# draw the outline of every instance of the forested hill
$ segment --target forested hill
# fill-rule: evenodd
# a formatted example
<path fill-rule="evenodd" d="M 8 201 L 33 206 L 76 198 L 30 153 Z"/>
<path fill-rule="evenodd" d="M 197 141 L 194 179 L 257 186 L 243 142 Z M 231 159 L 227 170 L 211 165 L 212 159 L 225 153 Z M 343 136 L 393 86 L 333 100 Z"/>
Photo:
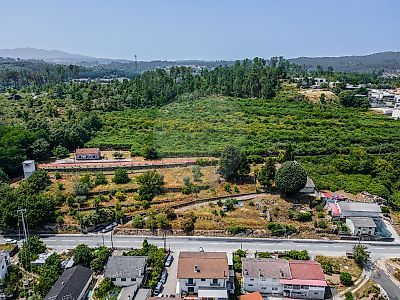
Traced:
<path fill-rule="evenodd" d="M 362 56 L 352 56 L 330 57 L 302 57 L 289 59 L 290 62 L 304 67 L 308 69 L 317 69 L 317 66 L 321 66 L 325 70 L 331 67 L 336 71 L 347 72 L 369 72 L 386 70 L 384 71 L 396 71 L 400 70 L 400 52 L 383 52 Z"/>

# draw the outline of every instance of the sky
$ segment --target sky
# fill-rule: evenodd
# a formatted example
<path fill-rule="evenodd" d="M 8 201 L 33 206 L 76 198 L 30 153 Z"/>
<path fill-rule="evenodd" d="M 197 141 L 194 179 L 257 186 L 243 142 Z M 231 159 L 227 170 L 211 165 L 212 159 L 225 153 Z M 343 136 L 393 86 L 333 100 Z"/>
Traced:
<path fill-rule="evenodd" d="M 391 50 L 400 51 L 400 25 L 399 21 L 400 1 L 395 0 L 216 0 L 59 0 L 1 0 L 0 33 L 0 48 L 32 47 L 46 49 L 54 49 L 96 57 L 133 59 L 136 53 L 139 60 L 176 60 L 187 59 L 226 60 L 259 57 L 283 56 L 288 58 L 302 56 L 328 56 L 361 55 Z"/>

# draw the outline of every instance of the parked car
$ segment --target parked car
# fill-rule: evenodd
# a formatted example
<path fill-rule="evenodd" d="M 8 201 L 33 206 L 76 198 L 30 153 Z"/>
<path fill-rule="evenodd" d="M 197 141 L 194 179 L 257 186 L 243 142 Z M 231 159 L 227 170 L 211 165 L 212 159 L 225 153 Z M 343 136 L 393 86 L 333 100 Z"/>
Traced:
<path fill-rule="evenodd" d="M 166 269 L 165 268 L 162 272 L 160 279 L 160 283 L 161 281 L 164 285 L 166 283 L 168 275 L 168 273 Z"/>
<path fill-rule="evenodd" d="M 170 254 L 169 254 L 166 259 L 165 263 L 165 267 L 170 267 L 172 263 L 173 259 L 173 256 Z"/>
<path fill-rule="evenodd" d="M 6 244 L 17 244 L 17 240 L 8 238 L 6 239 L 5 240 Z"/>
<path fill-rule="evenodd" d="M 154 295 L 156 296 L 160 295 L 163 289 L 163 285 L 161 281 L 159 282 L 158 282 L 154 290 Z"/>

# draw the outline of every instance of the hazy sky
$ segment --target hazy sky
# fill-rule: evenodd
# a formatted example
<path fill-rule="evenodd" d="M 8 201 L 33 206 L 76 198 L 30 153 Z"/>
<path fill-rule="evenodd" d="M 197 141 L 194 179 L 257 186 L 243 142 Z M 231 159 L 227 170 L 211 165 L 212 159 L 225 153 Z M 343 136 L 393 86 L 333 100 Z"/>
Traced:
<path fill-rule="evenodd" d="M 309 56 L 331 56 L 374 53 L 387 50 L 400 51 L 400 0 L 394 0 L 196 0 L 63 0 L 1 0 L 0 33 L 0 48 L 31 47 L 62 50 L 97 57 L 122 58 L 132 59 L 136 53 L 139 60 L 166 59 L 233 59 L 258 56 L 263 57 L 282 55 L 286 57 Z"/>

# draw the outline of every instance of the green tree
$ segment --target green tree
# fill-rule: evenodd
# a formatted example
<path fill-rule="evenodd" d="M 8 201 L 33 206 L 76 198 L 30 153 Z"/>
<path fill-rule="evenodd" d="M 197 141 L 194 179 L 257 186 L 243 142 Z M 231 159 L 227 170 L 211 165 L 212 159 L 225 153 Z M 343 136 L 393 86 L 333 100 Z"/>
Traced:
<path fill-rule="evenodd" d="M 346 272 L 342 272 L 341 274 L 340 272 L 340 280 L 343 285 L 347 287 L 351 286 L 353 283 L 352 277 L 350 273 Z"/>
<path fill-rule="evenodd" d="M 114 288 L 114 285 L 110 278 L 104 278 L 100 283 L 96 289 L 95 288 L 94 295 L 95 299 L 105 299 L 110 291 Z"/>
<path fill-rule="evenodd" d="M 241 154 L 239 149 L 233 146 L 227 146 L 222 153 L 222 154 L 219 161 L 219 172 L 226 180 L 230 180 L 236 176 L 241 165 Z"/>
<path fill-rule="evenodd" d="M 51 288 L 58 279 L 62 272 L 61 265 L 61 259 L 59 255 L 54 253 L 46 259 L 45 264 L 41 267 L 39 272 L 40 276 L 38 285 L 36 287 L 36 291 L 44 298 Z"/>
<path fill-rule="evenodd" d="M 160 212 L 162 213 L 157 214 L 156 218 L 158 226 L 160 229 L 167 230 L 171 229 L 172 226 L 171 225 L 169 221 L 168 217 L 166 213 Z"/>
<path fill-rule="evenodd" d="M 276 173 L 276 177 L 275 179 L 277 188 L 284 194 L 290 195 L 299 191 L 306 185 L 307 179 L 307 173 L 305 169 L 301 165 L 295 161 L 285 161 L 281 166 Z"/>
<path fill-rule="evenodd" d="M 19 261 L 23 266 L 26 269 L 30 270 L 30 263 L 34 260 L 38 258 L 38 254 L 45 252 L 46 248 L 46 247 L 43 242 L 42 242 L 38 236 L 30 236 L 23 244 L 21 249 L 18 255 Z"/>
<path fill-rule="evenodd" d="M 140 228 L 138 229 L 144 228 L 145 222 L 144 217 L 140 215 L 135 215 L 132 219 L 132 226 L 135 228 Z"/>
<path fill-rule="evenodd" d="M 128 174 L 126 170 L 121 168 L 117 168 L 114 173 L 114 177 L 113 177 L 112 181 L 117 184 L 124 184 L 129 182 L 130 180 Z"/>
<path fill-rule="evenodd" d="M 106 185 L 108 182 L 104 173 L 100 172 L 97 172 L 95 176 L 94 184 L 97 186 L 100 185 Z"/>
<path fill-rule="evenodd" d="M 288 144 L 285 150 L 282 160 L 282 162 L 290 161 L 294 161 L 295 159 L 294 154 L 294 150 L 292 144 Z"/>
<path fill-rule="evenodd" d="M 52 152 L 53 156 L 54 156 L 59 159 L 68 157 L 69 153 L 68 149 L 60 145 L 59 145 L 55 147 Z"/>
<path fill-rule="evenodd" d="M 1 183 L 5 183 L 9 182 L 9 178 L 5 172 L 0 168 L 0 185 Z"/>
<path fill-rule="evenodd" d="M 192 173 L 194 181 L 200 181 L 201 179 L 202 174 L 201 171 L 201 167 L 198 165 L 194 165 L 192 168 Z"/>
<path fill-rule="evenodd" d="M 346 292 L 345 295 L 345 300 L 354 300 L 354 297 L 352 293 L 350 292 Z"/>
<path fill-rule="evenodd" d="M 197 218 L 192 213 L 190 214 L 182 220 L 181 224 L 181 228 L 184 232 L 184 233 L 188 235 L 193 233 L 193 232 L 195 228 L 195 223 Z"/>
<path fill-rule="evenodd" d="M 157 151 L 155 147 L 151 145 L 145 145 L 143 149 L 143 157 L 146 159 L 157 159 L 159 156 Z"/>
<path fill-rule="evenodd" d="M 139 185 L 138 192 L 139 200 L 146 200 L 151 201 L 154 197 L 162 192 L 162 188 L 164 184 L 164 177 L 155 171 L 153 170 L 151 171 L 147 171 L 142 174 L 136 178 L 136 180 Z"/>
<path fill-rule="evenodd" d="M 275 177 L 275 166 L 274 161 L 270 158 L 268 158 L 265 163 L 261 168 L 257 175 L 257 178 L 260 184 L 264 186 L 270 186 L 273 184 Z"/>
<path fill-rule="evenodd" d="M 183 178 L 184 186 L 182 188 L 182 193 L 187 195 L 192 193 L 193 191 L 194 186 L 193 185 L 188 176 L 186 176 Z"/>
<path fill-rule="evenodd" d="M 30 150 L 34 159 L 40 161 L 47 160 L 49 157 L 50 159 L 50 144 L 45 139 L 41 138 L 39 138 L 30 146 Z"/>
<path fill-rule="evenodd" d="M 88 246 L 84 244 L 80 244 L 73 250 L 74 260 L 76 264 L 81 265 L 86 267 L 90 267 L 90 264 L 93 258 L 93 251 Z"/>
<path fill-rule="evenodd" d="M 399 211 L 400 209 L 400 191 L 395 191 L 389 198 L 389 204 L 394 210 Z"/>
<path fill-rule="evenodd" d="M 358 244 L 360 245 L 355 245 L 353 248 L 353 257 L 355 261 L 360 267 L 364 267 L 368 262 L 370 258 L 370 257 L 369 253 L 367 249 L 364 245 Z"/>

